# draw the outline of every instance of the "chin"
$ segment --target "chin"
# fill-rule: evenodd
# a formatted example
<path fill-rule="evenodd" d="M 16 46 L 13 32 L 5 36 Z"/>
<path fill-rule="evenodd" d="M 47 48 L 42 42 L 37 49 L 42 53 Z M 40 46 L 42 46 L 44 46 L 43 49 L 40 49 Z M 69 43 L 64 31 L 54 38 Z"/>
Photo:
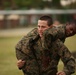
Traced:
<path fill-rule="evenodd" d="M 42 35 L 39 36 L 42 37 Z"/>
<path fill-rule="evenodd" d="M 39 34 L 40 37 L 42 37 L 42 34 Z"/>

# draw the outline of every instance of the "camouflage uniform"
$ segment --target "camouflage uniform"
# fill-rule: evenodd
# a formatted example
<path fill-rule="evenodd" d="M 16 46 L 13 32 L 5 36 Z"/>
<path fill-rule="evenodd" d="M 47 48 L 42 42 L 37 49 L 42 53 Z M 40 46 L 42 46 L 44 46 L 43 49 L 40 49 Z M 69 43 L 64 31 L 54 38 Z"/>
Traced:
<path fill-rule="evenodd" d="M 18 60 L 21 59 L 26 61 L 26 63 L 22 68 L 23 73 L 24 71 L 24 75 L 38 75 L 36 72 L 40 71 L 38 70 L 38 66 L 37 65 L 39 64 L 37 64 L 33 54 L 28 46 L 29 46 L 29 41 L 31 38 L 35 39 L 36 38 L 37 40 L 38 33 L 37 32 L 37 28 L 34 29 L 26 35 L 17 43 L 16 48 L 16 56 Z"/>
<path fill-rule="evenodd" d="M 51 44 L 52 42 L 59 38 L 64 43 L 66 37 L 66 31 L 65 31 L 66 26 L 65 25 L 62 25 L 62 26 L 57 26 L 57 27 L 55 26 L 55 27 L 50 28 L 44 31 L 43 35 L 44 37 L 42 37 L 43 40 L 42 40 L 42 46 L 43 46 L 43 48 L 48 48 L 51 47 Z M 48 42 L 48 43 L 47 42 Z M 46 44 L 47 43 L 47 44 Z"/>
<path fill-rule="evenodd" d="M 66 74 L 67 75 L 69 75 L 74 72 L 75 68 L 75 62 L 73 57 L 72 57 L 70 52 L 69 51 L 61 41 L 56 38 L 61 38 L 61 37 L 62 34 L 59 32 L 62 32 L 64 36 L 65 34 L 64 35 L 64 31 L 61 30 L 61 31 L 57 29 L 55 32 L 49 32 L 51 33 L 51 37 L 49 38 L 51 38 L 51 42 L 47 41 L 49 40 L 46 40 L 46 37 L 42 38 L 45 39 L 45 41 L 41 40 L 38 34 L 37 33 L 37 29 L 35 29 L 26 36 L 17 44 L 16 49 L 16 55 L 18 59 L 22 59 L 26 61 L 26 63 L 22 69 L 25 75 L 56 75 L 57 71 L 57 66 L 60 58 L 61 58 L 65 66 L 64 72 L 65 70 Z M 48 42 L 48 45 L 45 43 Z M 46 30 L 45 34 L 46 34 L 47 30 Z M 54 30 L 54 29 L 55 28 L 51 29 Z M 65 29 L 63 28 L 62 28 L 63 30 Z M 45 36 L 47 35 L 43 35 Z M 72 71 L 71 69 L 72 67 Z"/>
<path fill-rule="evenodd" d="M 52 59 L 54 60 L 54 64 L 53 65 L 56 64 L 56 61 L 58 63 L 59 62 L 58 59 L 61 59 L 63 61 L 64 64 L 64 69 L 63 70 L 66 73 L 66 75 L 70 75 L 75 72 L 75 64 L 76 64 L 75 59 L 72 55 L 68 49 L 63 43 L 65 41 L 65 38 L 66 38 L 66 31 L 65 31 L 65 28 L 66 26 L 60 26 L 55 28 L 52 28 L 52 29 L 49 28 L 49 29 L 48 29 L 44 32 L 44 34 L 43 34 L 42 46 L 44 50 L 49 50 L 50 49 L 51 51 L 53 51 L 51 55 L 53 55 Z M 54 58 L 57 59 L 57 61 L 56 60 L 54 60 Z M 65 36 L 64 36 L 64 33 L 65 33 Z M 59 37 L 59 39 L 57 39 Z M 57 55 L 56 57 L 55 55 Z M 57 65 L 55 65 L 57 67 Z M 63 33 L 60 33 L 63 32 Z M 60 56 L 58 57 L 58 56 Z M 54 31 L 54 32 L 53 32 Z M 48 42 L 48 43 L 47 42 Z"/>

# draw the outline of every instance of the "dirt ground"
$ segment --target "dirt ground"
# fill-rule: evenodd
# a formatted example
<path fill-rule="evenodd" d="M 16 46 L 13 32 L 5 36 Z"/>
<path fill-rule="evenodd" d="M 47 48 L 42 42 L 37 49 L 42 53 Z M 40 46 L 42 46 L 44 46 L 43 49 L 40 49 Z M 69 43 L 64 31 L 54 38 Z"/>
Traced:
<path fill-rule="evenodd" d="M 25 35 L 35 27 L 28 27 L 26 28 L 22 28 L 14 29 L 10 29 L 0 30 L 0 37 L 5 37 L 12 36 L 16 36 Z"/>

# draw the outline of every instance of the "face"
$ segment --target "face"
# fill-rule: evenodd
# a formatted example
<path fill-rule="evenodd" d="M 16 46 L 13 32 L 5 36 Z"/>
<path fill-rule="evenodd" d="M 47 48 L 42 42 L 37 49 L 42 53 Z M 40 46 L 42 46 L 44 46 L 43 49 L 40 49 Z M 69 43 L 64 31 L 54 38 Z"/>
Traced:
<path fill-rule="evenodd" d="M 67 25 L 66 28 L 66 33 L 67 37 L 72 36 L 76 34 L 76 26 L 72 25 Z"/>
<path fill-rule="evenodd" d="M 43 20 L 38 20 L 38 32 L 41 38 L 43 33 L 46 29 L 50 28 L 50 26 L 48 26 L 47 21 Z"/>

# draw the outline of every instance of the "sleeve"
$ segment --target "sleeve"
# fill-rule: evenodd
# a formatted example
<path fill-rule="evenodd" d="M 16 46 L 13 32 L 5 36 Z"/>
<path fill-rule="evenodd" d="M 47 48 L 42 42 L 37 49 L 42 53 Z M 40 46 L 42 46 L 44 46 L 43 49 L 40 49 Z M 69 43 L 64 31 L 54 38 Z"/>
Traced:
<path fill-rule="evenodd" d="M 75 71 L 75 65 L 76 67 L 75 63 L 76 65 L 75 59 L 72 55 L 71 53 L 65 45 L 60 41 L 59 41 L 57 45 L 58 45 L 59 48 L 58 53 L 59 57 L 60 55 L 62 62 L 63 60 L 64 65 L 64 69 L 62 70 L 67 74 L 65 75 L 70 75 L 74 73 Z"/>
<path fill-rule="evenodd" d="M 26 46 L 27 44 L 27 40 L 26 42 L 22 41 L 18 41 L 20 42 L 16 45 L 15 49 L 16 51 L 16 57 L 18 60 L 22 59 L 20 60 L 25 60 L 28 55 L 29 57 L 28 53 L 29 51 Z M 26 44 L 25 45 L 25 43 L 26 43 Z"/>
<path fill-rule="evenodd" d="M 54 41 L 58 39 L 63 39 L 63 38 L 65 39 L 66 36 L 65 29 L 67 27 L 64 25 L 56 27 L 50 28 L 44 31 L 44 33 L 43 33 L 43 37 L 42 37 L 42 46 L 44 49 L 47 49 L 51 47 L 51 43 Z M 50 41 L 49 41 L 50 40 Z M 48 43 L 47 42 L 48 42 Z M 47 43 L 47 44 L 46 44 Z"/>
<path fill-rule="evenodd" d="M 20 59 L 23 60 L 25 59 L 25 55 L 22 51 L 21 48 L 21 44 L 17 44 L 15 49 L 16 51 L 16 57 L 19 61 Z"/>
<path fill-rule="evenodd" d="M 35 38 L 37 35 L 37 28 L 35 28 L 31 31 L 20 40 L 15 47 L 16 52 L 16 56 L 18 60 L 20 59 L 24 59 L 25 54 L 22 52 L 25 50 L 29 40 L 31 39 L 29 38 Z M 28 50 L 27 49 L 27 51 L 28 51 Z M 26 53 L 27 53 L 27 52 L 26 51 Z"/>
<path fill-rule="evenodd" d="M 66 31 L 65 30 L 66 26 L 65 25 L 61 25 L 63 26 L 53 27 L 48 29 L 44 31 L 43 36 L 45 37 L 50 35 L 52 40 L 55 40 L 60 39 L 64 37 L 66 37 Z"/>
<path fill-rule="evenodd" d="M 29 49 L 27 48 L 30 38 L 35 38 L 37 35 L 37 28 L 36 28 L 31 31 L 18 42 L 15 47 L 16 57 L 18 60 L 23 59 L 21 60 L 26 60 L 27 62 L 27 59 L 31 57 L 29 54 Z"/>
<path fill-rule="evenodd" d="M 25 60 L 26 64 L 25 62 L 24 66 L 21 68 L 22 70 L 25 74 L 34 75 L 34 74 L 38 75 L 38 68 L 37 63 L 31 50 L 29 49 L 31 48 L 27 48 L 30 46 L 28 46 L 30 38 L 35 38 L 37 35 L 36 31 L 37 33 L 37 29 L 35 29 L 30 32 L 20 40 L 17 44 L 15 48 L 17 49 L 15 49 L 16 51 L 16 56 L 18 60 L 20 59 Z"/>

